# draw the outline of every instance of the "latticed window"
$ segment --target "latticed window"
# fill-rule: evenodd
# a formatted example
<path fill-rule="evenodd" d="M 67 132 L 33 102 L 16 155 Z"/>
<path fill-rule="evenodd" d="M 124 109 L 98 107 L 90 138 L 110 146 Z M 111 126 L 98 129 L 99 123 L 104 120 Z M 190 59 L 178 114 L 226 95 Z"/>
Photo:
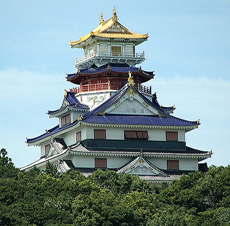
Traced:
<path fill-rule="evenodd" d="M 121 56 L 121 46 L 112 46 L 111 48 L 112 52 L 112 56 Z"/>
<path fill-rule="evenodd" d="M 129 46 L 125 46 L 125 54 L 129 55 L 133 55 L 133 46 L 131 45 L 127 45 Z"/>
<path fill-rule="evenodd" d="M 77 132 L 76 135 L 76 142 L 80 142 L 81 140 L 81 132 Z"/>
<path fill-rule="evenodd" d="M 166 132 L 166 141 L 178 141 L 178 132 Z"/>
<path fill-rule="evenodd" d="M 141 139 L 148 140 L 149 136 L 148 135 L 148 131 L 124 131 L 124 135 L 125 139 Z"/>
<path fill-rule="evenodd" d="M 48 155 L 49 152 L 51 147 L 49 143 L 48 145 L 45 145 L 45 155 Z"/>
<path fill-rule="evenodd" d="M 105 158 L 96 158 L 95 161 L 95 168 L 107 168 L 107 159 Z"/>
<path fill-rule="evenodd" d="M 107 44 L 101 44 L 100 47 L 100 53 L 104 54 L 102 53 L 108 53 L 108 48 Z"/>
<path fill-rule="evenodd" d="M 94 132 L 94 139 L 106 139 L 106 130 L 99 130 L 95 129 Z"/>
<path fill-rule="evenodd" d="M 70 123 L 71 122 L 70 118 L 70 114 L 67 115 L 62 117 L 61 118 L 61 126 L 63 126 Z"/>
<path fill-rule="evenodd" d="M 179 160 L 168 160 L 167 163 L 167 169 L 170 170 L 179 170 Z"/>

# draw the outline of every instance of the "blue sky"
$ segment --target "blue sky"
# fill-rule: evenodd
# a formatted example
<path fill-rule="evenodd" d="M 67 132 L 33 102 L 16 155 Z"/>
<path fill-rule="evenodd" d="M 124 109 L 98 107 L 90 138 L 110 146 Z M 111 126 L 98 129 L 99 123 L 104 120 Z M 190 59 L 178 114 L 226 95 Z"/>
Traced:
<path fill-rule="evenodd" d="M 40 135 L 57 124 L 57 119 L 49 119 L 46 114 L 47 110 L 54 110 L 60 107 L 63 99 L 64 90 L 74 87 L 71 83 L 66 82 L 65 73 L 72 73 L 76 71 L 74 67 L 74 58 L 83 56 L 83 51 L 70 48 L 69 44 L 70 40 L 77 40 L 98 26 L 101 12 L 106 20 L 112 16 L 114 6 L 116 7 L 119 21 L 130 30 L 139 33 L 149 33 L 148 41 L 139 46 L 137 52 L 145 51 L 147 60 L 141 65 L 143 70 L 154 70 L 156 74 L 155 79 L 147 83 L 157 93 L 160 104 L 166 106 L 176 105 L 176 109 L 174 115 L 189 120 L 195 120 L 200 119 L 201 123 L 199 128 L 186 134 L 187 145 L 202 150 L 213 150 L 214 154 L 211 159 L 207 159 L 208 165 L 230 165 L 230 122 L 229 118 L 230 106 L 229 100 L 230 92 L 230 0 L 211 0 L 164 0 L 160 1 L 152 0 L 140 1 L 134 0 L 130 1 L 90 0 L 81 1 L 73 0 L 57 1 L 9 0 L 0 0 L 0 103 L 0 148 L 5 147 L 17 168 L 26 165 L 40 157 L 39 147 L 28 147 L 25 143 L 26 137 L 30 138 Z"/>

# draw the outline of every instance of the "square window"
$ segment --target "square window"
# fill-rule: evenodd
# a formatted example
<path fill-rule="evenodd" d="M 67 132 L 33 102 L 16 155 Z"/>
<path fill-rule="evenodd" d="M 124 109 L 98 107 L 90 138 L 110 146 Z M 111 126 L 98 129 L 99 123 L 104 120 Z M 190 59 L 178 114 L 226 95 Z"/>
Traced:
<path fill-rule="evenodd" d="M 71 123 L 70 114 L 67 115 L 62 117 L 61 118 L 61 126 L 63 126 L 67 124 Z"/>
<path fill-rule="evenodd" d="M 167 169 L 170 170 L 179 170 L 179 160 L 168 160 L 167 163 Z"/>
<path fill-rule="evenodd" d="M 166 141 L 178 141 L 178 132 L 166 132 Z"/>
<path fill-rule="evenodd" d="M 106 130 L 96 130 L 95 128 L 94 133 L 94 139 L 106 139 Z"/>
<path fill-rule="evenodd" d="M 50 144 L 46 145 L 45 146 L 45 155 L 47 156 L 50 150 L 50 146 L 51 148 Z"/>
<path fill-rule="evenodd" d="M 81 140 L 81 132 L 77 132 L 76 135 L 76 142 L 80 142 Z"/>
<path fill-rule="evenodd" d="M 96 158 L 95 161 L 95 168 L 107 168 L 107 159 L 105 158 Z"/>

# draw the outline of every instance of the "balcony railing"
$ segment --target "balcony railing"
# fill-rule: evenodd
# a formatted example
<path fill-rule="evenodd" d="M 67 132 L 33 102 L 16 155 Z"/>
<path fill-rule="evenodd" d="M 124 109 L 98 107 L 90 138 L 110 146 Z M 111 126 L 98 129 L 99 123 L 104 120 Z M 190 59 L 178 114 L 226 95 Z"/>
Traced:
<path fill-rule="evenodd" d="M 84 92 L 103 91 L 101 90 L 118 90 L 122 87 L 118 87 L 117 85 L 114 85 L 109 82 L 107 83 L 102 83 L 92 84 L 82 85 L 78 87 L 76 87 L 72 89 L 70 89 L 71 92 L 75 92 L 75 94 L 81 93 Z M 139 86 L 137 87 L 140 92 L 148 94 L 151 94 L 151 86 L 149 87 L 141 85 L 137 85 Z"/>
<path fill-rule="evenodd" d="M 136 54 L 121 52 L 94 52 L 86 55 L 80 58 L 79 59 L 75 58 L 75 64 L 77 64 L 84 61 L 94 57 L 100 57 L 104 58 L 102 57 L 108 58 L 106 57 L 117 58 L 143 58 L 145 57 L 144 50 L 143 53 L 136 53 Z"/>

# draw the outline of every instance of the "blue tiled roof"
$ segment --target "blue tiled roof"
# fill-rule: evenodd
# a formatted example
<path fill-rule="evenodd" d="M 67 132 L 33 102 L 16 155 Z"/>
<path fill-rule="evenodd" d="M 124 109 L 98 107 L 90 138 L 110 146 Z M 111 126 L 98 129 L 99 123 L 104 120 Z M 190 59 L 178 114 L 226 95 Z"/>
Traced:
<path fill-rule="evenodd" d="M 68 107 L 68 106 L 76 109 L 76 110 L 78 109 L 87 110 L 90 108 L 87 105 L 81 104 L 75 96 L 75 93 L 73 92 L 67 92 L 67 96 L 64 97 L 63 104 L 65 100 L 68 101 L 69 105 L 62 104 L 61 108 L 58 109 L 53 111 L 48 111 L 48 114 L 51 115 L 58 113 L 62 111 L 67 107 Z"/>
<path fill-rule="evenodd" d="M 197 125 L 197 121 L 188 121 L 171 116 L 169 117 L 150 116 L 132 115 L 112 115 L 106 114 L 108 115 L 93 115 L 83 120 L 84 122 L 102 124 L 115 124 L 136 125 L 142 125 L 161 126 L 192 126 Z"/>
<path fill-rule="evenodd" d="M 75 123 L 76 125 L 78 121 L 76 121 L 72 123 L 62 127 L 58 127 L 60 126 L 58 125 L 48 130 L 47 131 L 47 132 L 37 137 L 28 139 L 25 141 L 29 144 L 30 143 L 33 143 L 42 139 L 50 136 L 64 130 L 69 128 L 75 125 Z"/>
<path fill-rule="evenodd" d="M 154 75 L 154 73 L 152 70 L 151 72 L 142 70 L 142 69 L 132 66 L 131 66 L 127 64 L 123 64 L 109 63 L 111 64 L 106 64 L 102 66 L 98 67 L 95 64 L 89 67 L 90 68 L 82 69 L 79 73 L 86 74 L 101 73 L 107 71 L 109 66 L 110 69 L 109 70 L 116 72 L 121 72 L 128 73 L 129 71 L 133 73 L 141 72 L 146 75 L 150 77 L 151 79 Z M 71 74 L 67 74 L 67 79 L 69 79 L 75 76 L 77 74 L 75 73 Z"/>

